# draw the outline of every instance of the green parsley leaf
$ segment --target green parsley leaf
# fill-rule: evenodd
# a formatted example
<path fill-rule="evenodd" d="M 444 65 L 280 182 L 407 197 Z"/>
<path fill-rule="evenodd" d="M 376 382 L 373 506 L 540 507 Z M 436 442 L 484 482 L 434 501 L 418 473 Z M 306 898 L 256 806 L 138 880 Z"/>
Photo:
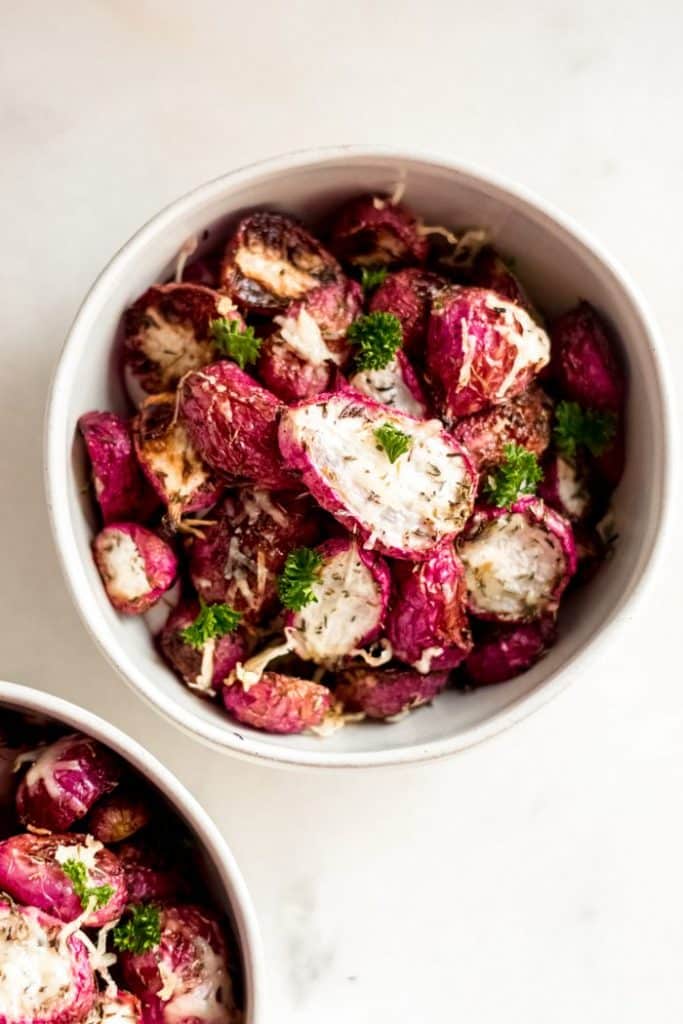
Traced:
<path fill-rule="evenodd" d="M 238 321 L 221 317 L 211 321 L 210 332 L 215 345 L 221 352 L 234 360 L 244 370 L 247 365 L 255 362 L 258 358 L 262 342 L 254 333 L 254 329 L 248 325 L 243 331 Z"/>
<path fill-rule="evenodd" d="M 393 425 L 389 423 L 384 423 L 380 427 L 373 431 L 374 435 L 380 446 L 384 451 L 393 465 L 401 455 L 408 451 L 411 446 L 411 440 L 409 436 Z"/>
<path fill-rule="evenodd" d="M 71 882 L 74 890 L 80 901 L 82 908 L 86 909 L 92 900 L 96 900 L 92 910 L 98 910 L 107 904 L 114 894 L 113 886 L 107 885 L 92 887 L 88 884 L 89 880 L 86 866 L 83 862 L 76 859 L 68 859 L 60 866 Z"/>
<path fill-rule="evenodd" d="M 313 584 L 321 579 L 322 558 L 318 552 L 301 546 L 288 554 L 283 571 L 279 578 L 278 585 L 278 591 L 281 602 L 286 608 L 296 611 L 300 610 L 307 605 L 318 600 L 312 590 Z"/>
<path fill-rule="evenodd" d="M 179 631 L 183 641 L 198 650 L 202 649 L 206 642 L 211 639 L 221 637 L 234 631 L 242 620 L 242 614 L 226 604 L 221 603 L 213 604 L 206 604 L 200 599 L 200 611 L 192 624 Z"/>
<path fill-rule="evenodd" d="M 613 439 L 616 431 L 616 418 L 614 414 L 584 407 L 575 402 L 561 401 L 555 409 L 555 418 L 554 439 L 560 454 L 571 459 L 576 455 L 577 448 L 584 447 L 595 457 L 603 454 Z"/>
<path fill-rule="evenodd" d="M 538 483 L 543 479 L 543 473 L 538 463 L 536 455 L 527 449 L 514 443 L 504 445 L 505 460 L 488 475 L 484 485 L 484 492 L 488 500 L 499 507 L 508 507 L 523 495 L 535 494 Z"/>
<path fill-rule="evenodd" d="M 113 930 L 113 944 L 116 949 L 123 952 L 142 953 L 155 948 L 159 945 L 161 937 L 161 926 L 159 909 L 154 904 L 134 904 L 129 907 L 127 917 L 120 921 Z"/>
<path fill-rule="evenodd" d="M 386 367 L 391 361 L 402 342 L 402 327 L 399 318 L 391 313 L 377 311 L 358 317 L 349 328 L 346 336 L 359 350 L 355 360 L 359 370 L 377 370 Z"/>
<path fill-rule="evenodd" d="M 384 267 L 363 267 L 362 270 L 361 284 L 364 291 L 373 291 L 383 283 L 388 274 L 388 269 Z"/>

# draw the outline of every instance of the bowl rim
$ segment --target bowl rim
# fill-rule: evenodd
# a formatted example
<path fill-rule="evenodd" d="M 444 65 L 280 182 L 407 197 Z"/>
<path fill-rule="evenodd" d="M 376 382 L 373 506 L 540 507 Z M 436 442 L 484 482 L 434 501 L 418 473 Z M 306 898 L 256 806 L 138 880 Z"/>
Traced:
<path fill-rule="evenodd" d="M 87 292 L 70 327 L 53 376 L 47 402 L 44 429 L 44 478 L 49 516 L 55 544 L 71 597 L 89 633 L 118 674 L 150 705 L 187 734 L 197 737 L 213 748 L 251 760 L 292 767 L 341 768 L 368 768 L 429 761 L 455 754 L 495 736 L 535 712 L 569 685 L 574 669 L 598 652 L 626 613 L 631 613 L 653 579 L 671 525 L 675 466 L 672 392 L 660 332 L 643 296 L 626 272 L 592 235 L 559 210 L 524 187 L 472 164 L 435 152 L 390 146 L 341 145 L 300 149 L 250 163 L 216 177 L 168 203 L 125 242 L 110 259 Z M 244 737 L 225 726 L 208 722 L 190 712 L 169 708 L 154 684 L 150 683 L 123 646 L 108 639 L 96 604 L 85 600 L 89 587 L 73 533 L 67 495 L 70 462 L 61 445 L 65 430 L 70 379 L 77 368 L 81 338 L 85 339 L 93 308 L 107 292 L 110 279 L 118 275 L 119 265 L 160 234 L 184 212 L 260 174 L 270 176 L 337 161 L 384 159 L 424 164 L 439 170 L 459 174 L 503 197 L 508 203 L 528 209 L 562 229 L 605 266 L 629 301 L 641 324 L 644 344 L 649 346 L 659 397 L 662 472 L 659 505 L 650 546 L 627 600 L 589 637 L 583 647 L 535 689 L 455 736 L 393 749 L 341 752 L 309 751 L 286 747 L 286 736 L 278 747 L 252 736 Z"/>
<path fill-rule="evenodd" d="M 244 1024 L 262 1024 L 266 1019 L 263 1007 L 264 975 L 264 957 L 261 938 L 254 905 L 238 865 L 225 839 L 206 811 L 178 778 L 137 741 L 101 717 L 77 705 L 44 691 L 5 680 L 0 680 L 0 706 L 47 715 L 68 726 L 91 736 L 112 749 L 159 789 L 165 795 L 196 833 L 200 841 L 211 854 L 232 911 L 235 930 L 240 946 L 248 1011 Z"/>

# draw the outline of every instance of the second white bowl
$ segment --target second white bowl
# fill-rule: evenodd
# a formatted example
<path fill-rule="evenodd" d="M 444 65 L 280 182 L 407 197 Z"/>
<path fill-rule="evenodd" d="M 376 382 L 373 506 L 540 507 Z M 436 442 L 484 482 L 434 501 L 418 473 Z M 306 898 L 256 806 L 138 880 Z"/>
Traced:
<path fill-rule="evenodd" d="M 136 742 L 115 727 L 83 709 L 46 693 L 10 682 L 0 681 L 0 721 L 4 710 L 10 710 L 38 714 L 93 738 L 111 749 L 130 765 L 158 791 L 192 833 L 200 851 L 208 885 L 217 907 L 230 919 L 240 953 L 244 986 L 244 1024 L 263 1024 L 265 1019 L 263 1007 L 264 978 L 260 937 L 251 900 L 237 865 L 224 840 L 213 823 L 197 802 L 172 774 Z"/>

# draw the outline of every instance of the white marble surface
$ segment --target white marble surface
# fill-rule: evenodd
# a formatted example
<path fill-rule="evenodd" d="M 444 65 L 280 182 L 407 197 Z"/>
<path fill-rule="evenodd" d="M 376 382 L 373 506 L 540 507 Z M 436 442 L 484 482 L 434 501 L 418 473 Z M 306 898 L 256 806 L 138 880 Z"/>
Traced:
<path fill-rule="evenodd" d="M 123 687 L 85 634 L 62 584 L 47 526 L 41 479 L 41 418 L 48 381 L 68 324 L 97 270 L 138 225 L 178 193 L 237 164 L 282 150 L 338 141 L 383 142 L 441 150 L 521 180 L 589 226 L 638 279 L 661 321 L 678 385 L 683 379 L 681 259 L 683 148 L 680 115 L 683 8 L 672 1 L 468 3 L 457 0 L 370 0 L 362 4 L 152 0 L 33 0 L 4 8 L 2 18 L 0 212 L 4 240 L 1 264 L 0 433 L 1 675 L 55 691 L 108 717 L 140 739 L 180 775 L 220 823 L 239 860 L 261 916 L 275 1022 L 329 1024 L 467 1020 L 469 1024 L 679 1021 L 683 1012 L 683 953 L 681 792 L 683 781 L 683 672 L 680 662 L 682 527 L 646 604 L 633 613 L 618 641 L 555 703 L 501 738 L 445 764 L 365 774 L 327 775 L 280 772 L 221 758 L 178 734 Z"/>

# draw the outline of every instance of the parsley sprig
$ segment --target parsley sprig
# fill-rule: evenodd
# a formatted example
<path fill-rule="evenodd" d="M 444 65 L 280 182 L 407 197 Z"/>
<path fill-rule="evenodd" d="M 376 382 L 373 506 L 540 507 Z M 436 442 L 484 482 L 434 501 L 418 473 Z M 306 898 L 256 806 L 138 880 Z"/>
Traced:
<path fill-rule="evenodd" d="M 283 571 L 279 578 L 278 585 L 278 591 L 281 602 L 288 609 L 298 611 L 307 605 L 318 600 L 312 589 L 314 584 L 321 579 L 322 558 L 318 552 L 302 546 L 289 553 L 286 559 Z"/>
<path fill-rule="evenodd" d="M 392 313 L 377 311 L 358 317 L 349 327 L 347 337 L 358 349 L 355 361 L 359 370 L 381 370 L 390 363 L 402 342 L 402 327 L 399 318 Z"/>
<path fill-rule="evenodd" d="M 373 291 L 381 285 L 385 280 L 388 274 L 388 269 L 384 267 L 363 267 L 362 272 L 361 281 L 362 287 L 366 292 Z"/>
<path fill-rule="evenodd" d="M 206 604 L 200 599 L 200 610 L 193 623 L 179 632 L 183 641 L 196 649 L 202 649 L 208 640 L 221 637 L 234 631 L 242 620 L 242 614 L 226 604 Z"/>
<path fill-rule="evenodd" d="M 396 462 L 399 457 L 409 450 L 412 442 L 410 436 L 399 429 L 391 423 L 385 423 L 373 431 L 375 437 L 380 447 L 385 453 L 392 464 Z"/>
<path fill-rule="evenodd" d="M 522 446 L 512 443 L 504 445 L 504 461 L 489 474 L 484 484 L 484 494 L 491 503 L 499 507 L 509 507 L 521 496 L 535 493 L 538 484 L 544 477 L 535 454 Z"/>
<path fill-rule="evenodd" d="M 247 325 L 243 330 L 238 320 L 222 317 L 211 320 L 210 329 L 211 337 L 215 345 L 221 352 L 234 360 L 244 370 L 246 366 L 255 362 L 258 358 L 262 342 L 259 338 L 255 336 L 253 327 Z"/>
<path fill-rule="evenodd" d="M 139 954 L 155 948 L 159 945 L 161 937 L 161 926 L 159 909 L 154 904 L 133 904 L 128 909 L 128 915 L 116 925 L 113 931 L 113 945 L 119 951 Z"/>
<path fill-rule="evenodd" d="M 560 454 L 570 459 L 575 456 L 578 448 L 586 448 L 594 457 L 603 454 L 613 439 L 616 431 L 616 416 L 611 413 L 583 407 L 576 402 L 562 401 L 556 406 L 554 436 L 557 448 Z"/>
<path fill-rule="evenodd" d="M 107 904 L 114 894 L 112 885 L 90 886 L 86 865 L 73 857 L 64 861 L 60 866 L 71 882 L 74 890 L 80 901 L 82 908 L 86 909 L 94 898 L 94 910 L 99 910 Z"/>

